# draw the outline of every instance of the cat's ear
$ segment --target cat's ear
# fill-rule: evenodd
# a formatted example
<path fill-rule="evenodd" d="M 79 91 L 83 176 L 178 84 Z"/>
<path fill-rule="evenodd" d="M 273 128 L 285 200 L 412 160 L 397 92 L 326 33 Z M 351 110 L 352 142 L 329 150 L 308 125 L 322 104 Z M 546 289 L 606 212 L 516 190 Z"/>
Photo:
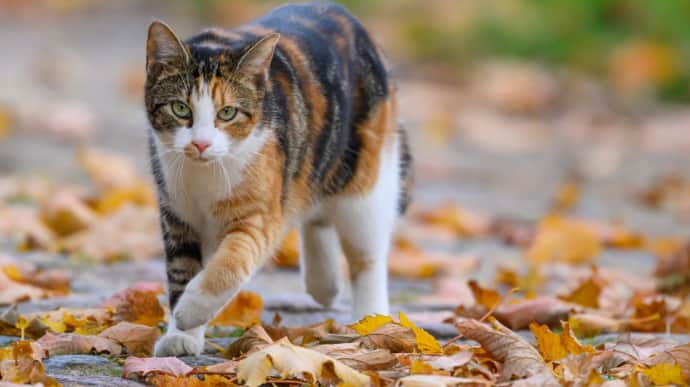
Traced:
<path fill-rule="evenodd" d="M 188 54 L 183 44 L 171 28 L 161 21 L 154 21 L 149 25 L 146 49 L 146 68 L 148 74 L 157 74 L 164 65 L 181 65 L 188 62 Z"/>
<path fill-rule="evenodd" d="M 280 33 L 270 33 L 262 38 L 258 41 L 247 48 L 237 64 L 236 71 L 249 75 L 259 75 L 265 73 L 269 67 L 277 44 L 280 37 Z"/>

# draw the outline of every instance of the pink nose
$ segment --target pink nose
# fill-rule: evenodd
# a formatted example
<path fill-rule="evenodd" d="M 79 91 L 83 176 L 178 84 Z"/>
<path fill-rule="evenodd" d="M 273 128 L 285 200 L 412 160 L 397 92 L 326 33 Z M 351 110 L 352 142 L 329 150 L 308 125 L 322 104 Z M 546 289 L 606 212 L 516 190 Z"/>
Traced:
<path fill-rule="evenodd" d="M 193 139 L 192 144 L 198 149 L 199 153 L 203 153 L 205 150 L 211 146 L 211 143 L 207 141 L 203 140 L 194 140 Z"/>

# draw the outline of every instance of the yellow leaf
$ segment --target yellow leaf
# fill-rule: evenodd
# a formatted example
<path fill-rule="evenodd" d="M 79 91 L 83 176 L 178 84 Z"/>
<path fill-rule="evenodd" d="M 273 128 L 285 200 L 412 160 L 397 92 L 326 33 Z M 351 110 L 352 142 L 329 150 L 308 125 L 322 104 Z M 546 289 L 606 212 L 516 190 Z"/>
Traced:
<path fill-rule="evenodd" d="M 108 214 L 113 213 L 125 204 L 132 203 L 144 207 L 150 207 L 156 204 L 156 200 L 155 193 L 150 185 L 144 182 L 138 182 L 131 186 L 123 188 L 115 188 L 106 192 L 95 204 L 96 211 L 101 214 Z"/>
<path fill-rule="evenodd" d="M 57 333 L 63 333 L 65 332 L 67 328 L 65 322 L 62 320 L 55 320 L 50 318 L 50 316 L 40 316 L 39 319 L 42 323 L 48 327 L 52 332 Z"/>
<path fill-rule="evenodd" d="M 569 294 L 558 297 L 562 300 L 578 304 L 586 307 L 595 308 L 595 309 L 599 307 L 598 299 L 602 289 L 602 287 L 595 270 L 590 277 Z"/>
<path fill-rule="evenodd" d="M 430 365 L 421 360 L 415 360 L 411 362 L 410 369 L 410 374 L 432 374 L 433 372 L 433 367 Z"/>
<path fill-rule="evenodd" d="M 393 319 L 389 316 L 376 314 L 374 315 L 366 316 L 361 320 L 350 327 L 363 337 L 375 331 L 384 325 L 393 321 Z"/>
<path fill-rule="evenodd" d="M 676 385 L 687 386 L 682 375 L 681 367 L 677 364 L 660 363 L 649 368 L 636 367 L 638 371 L 646 376 L 655 386 L 670 385 Z"/>
<path fill-rule="evenodd" d="M 400 325 L 407 328 L 411 329 L 415 335 L 417 347 L 422 353 L 429 354 L 440 354 L 444 352 L 441 346 L 438 342 L 433 336 L 423 329 L 418 327 L 408 319 L 406 315 L 402 311 L 399 314 Z"/>
<path fill-rule="evenodd" d="M 571 354 L 576 355 L 588 352 L 596 352 L 592 346 L 583 346 L 573 335 L 568 322 L 563 322 L 563 332 L 559 335 L 555 334 L 545 325 L 540 325 L 534 322 L 530 324 L 530 329 L 534 335 L 537 341 L 537 346 L 545 361 L 557 361 Z"/>
<path fill-rule="evenodd" d="M 499 303 L 501 298 L 498 292 L 494 290 L 482 288 L 475 280 L 469 280 L 468 284 L 473 293 L 475 300 L 477 303 L 490 309 L 494 307 Z"/>
<path fill-rule="evenodd" d="M 20 270 L 19 269 L 16 265 L 7 265 L 2 268 L 2 269 L 4 273 L 9 279 L 14 281 L 21 282 L 23 279 L 23 277 Z"/>
<path fill-rule="evenodd" d="M 572 263 L 578 263 L 589 262 L 599 255 L 602 247 L 599 238 L 586 224 L 564 218 L 558 215 L 551 215 L 542 219 L 536 236 L 526 255 L 531 263 L 541 263 L 551 261 L 560 261 Z"/>
<path fill-rule="evenodd" d="M 248 291 L 240 291 L 212 321 L 207 325 L 212 326 L 233 326 L 242 328 L 246 328 L 250 326 L 261 322 L 261 315 L 263 311 L 263 302 L 261 296 L 255 293 Z"/>
<path fill-rule="evenodd" d="M 561 343 L 559 335 L 552 333 L 547 325 L 542 325 L 532 322 L 529 327 L 536 339 L 538 349 L 545 361 L 556 361 L 566 357 L 568 353 Z"/>

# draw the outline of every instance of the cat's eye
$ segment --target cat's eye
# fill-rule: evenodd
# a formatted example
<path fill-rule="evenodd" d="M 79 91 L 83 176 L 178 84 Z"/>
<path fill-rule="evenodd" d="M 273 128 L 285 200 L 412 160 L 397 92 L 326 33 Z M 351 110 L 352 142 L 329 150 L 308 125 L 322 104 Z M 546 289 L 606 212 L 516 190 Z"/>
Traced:
<path fill-rule="evenodd" d="M 237 109 L 231 106 L 227 106 L 218 111 L 217 115 L 218 119 L 222 120 L 223 121 L 229 121 L 233 119 L 237 114 Z"/>
<path fill-rule="evenodd" d="M 187 119 L 191 117 L 191 110 L 188 105 L 180 101 L 175 101 L 171 103 L 171 109 L 174 114 L 178 117 L 180 118 Z"/>

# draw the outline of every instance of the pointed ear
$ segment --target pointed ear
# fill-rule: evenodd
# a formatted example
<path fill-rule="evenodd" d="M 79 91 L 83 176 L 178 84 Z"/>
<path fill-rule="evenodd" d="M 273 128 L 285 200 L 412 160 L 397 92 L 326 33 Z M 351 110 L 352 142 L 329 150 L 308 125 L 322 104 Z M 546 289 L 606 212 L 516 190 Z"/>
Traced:
<path fill-rule="evenodd" d="M 280 33 L 270 33 L 262 38 L 258 41 L 247 48 L 245 52 L 237 64 L 236 71 L 250 75 L 258 75 L 266 72 L 270 64 L 277 44 L 280 37 Z"/>
<path fill-rule="evenodd" d="M 146 49 L 146 66 L 148 74 L 155 74 L 159 72 L 162 66 L 176 64 L 181 65 L 187 63 L 188 59 L 188 55 L 182 43 L 172 29 L 164 23 L 160 21 L 154 21 L 149 25 Z"/>

